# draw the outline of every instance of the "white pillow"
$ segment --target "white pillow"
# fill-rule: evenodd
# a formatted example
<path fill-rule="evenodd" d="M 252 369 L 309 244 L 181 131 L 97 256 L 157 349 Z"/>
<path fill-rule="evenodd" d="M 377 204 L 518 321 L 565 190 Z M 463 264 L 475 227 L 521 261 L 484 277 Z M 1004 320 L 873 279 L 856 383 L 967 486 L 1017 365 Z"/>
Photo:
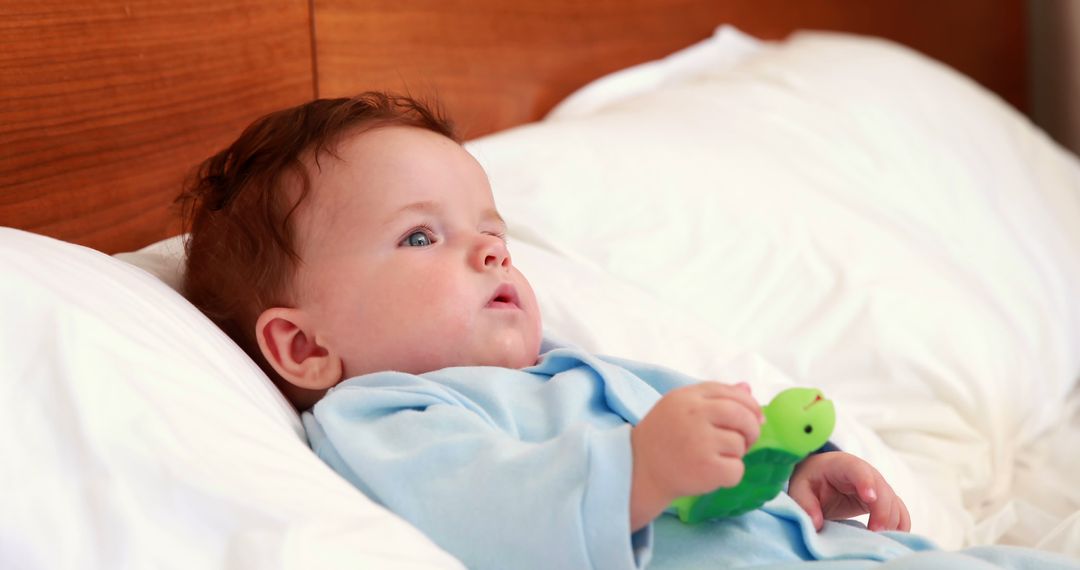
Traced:
<path fill-rule="evenodd" d="M 137 251 L 118 253 L 115 257 L 144 270 L 158 278 L 175 291 L 181 291 L 185 268 L 185 235 L 178 235 L 146 246 Z"/>
<path fill-rule="evenodd" d="M 802 34 L 784 43 L 764 46 L 732 65 L 706 71 L 580 113 L 492 135 L 467 144 L 487 170 L 512 237 L 591 264 L 655 299 L 671 315 L 687 313 L 729 343 L 724 350 L 758 350 L 798 382 L 818 385 L 840 400 L 920 473 L 923 493 L 941 511 L 915 520 L 916 527 L 947 547 L 998 539 L 1001 529 L 979 535 L 974 526 L 1010 501 L 1010 481 L 1025 449 L 1063 421 L 1065 400 L 1080 374 L 1080 172 L 1077 162 L 1008 106 L 959 74 L 905 48 L 879 40 L 827 34 Z M 645 325 L 635 330 L 655 343 L 652 356 L 683 349 Z M 1080 501 L 1078 491 L 1059 503 L 1064 510 Z M 609 343 L 608 352 L 626 352 Z"/>
<path fill-rule="evenodd" d="M 0 228 L 0 298 L 6 299 L 0 337 L 0 458 L 0 513 L 0 559 L 10 568 L 358 568 L 460 568 L 459 564 L 400 519 L 376 505 L 327 468 L 306 446 L 297 415 L 252 361 L 194 307 L 161 282 L 138 269 L 89 249 L 8 228 Z"/>
<path fill-rule="evenodd" d="M 684 80 L 704 72 L 714 72 L 731 67 L 759 52 L 768 43 L 748 35 L 727 23 L 718 27 L 710 37 L 658 60 L 650 61 L 615 72 L 587 84 L 570 95 L 548 113 L 546 120 L 553 120 L 590 115 L 606 107 Z"/>

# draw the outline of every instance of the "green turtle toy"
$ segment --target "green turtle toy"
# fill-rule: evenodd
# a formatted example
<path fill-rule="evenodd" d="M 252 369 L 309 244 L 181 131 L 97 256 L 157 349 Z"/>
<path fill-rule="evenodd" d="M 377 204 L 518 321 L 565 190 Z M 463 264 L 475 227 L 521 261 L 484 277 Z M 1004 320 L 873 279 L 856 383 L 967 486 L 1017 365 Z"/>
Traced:
<path fill-rule="evenodd" d="M 684 523 L 696 523 L 706 520 L 740 515 L 758 508 L 779 494 L 799 461 L 826 443 L 834 428 L 835 414 L 833 403 L 823 397 L 821 391 L 810 388 L 792 388 L 780 392 L 763 410 L 765 421 L 761 428 L 760 436 L 743 457 L 745 468 L 743 477 L 736 487 L 720 488 L 708 494 L 679 498 L 671 504 L 678 516 Z"/>

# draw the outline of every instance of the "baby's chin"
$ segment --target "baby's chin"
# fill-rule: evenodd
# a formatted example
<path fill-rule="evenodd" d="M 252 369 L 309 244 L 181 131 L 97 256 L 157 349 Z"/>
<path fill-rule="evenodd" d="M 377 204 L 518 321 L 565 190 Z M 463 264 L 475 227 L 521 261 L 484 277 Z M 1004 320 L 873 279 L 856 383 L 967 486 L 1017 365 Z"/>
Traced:
<path fill-rule="evenodd" d="M 521 334 L 489 337 L 478 343 L 472 343 L 454 356 L 456 366 L 487 366 L 518 369 L 532 366 L 537 363 L 539 356 L 540 340 L 538 334 L 534 339 L 533 335 Z"/>
<path fill-rule="evenodd" d="M 491 353 L 494 362 L 488 365 L 518 369 L 533 366 L 539 360 L 540 336 L 536 334 L 536 338 L 531 338 L 530 334 L 507 341 L 504 346 L 499 347 Z"/>
<path fill-rule="evenodd" d="M 515 358 L 511 358 L 503 364 L 498 365 L 507 368 L 519 369 L 529 367 L 535 365 L 539 359 L 539 354 L 534 351 L 530 353 L 525 353 Z"/>
<path fill-rule="evenodd" d="M 517 369 L 529 367 L 537 363 L 539 359 L 538 350 L 519 349 L 517 350 L 496 352 L 479 355 L 455 365 L 458 366 L 488 366 Z"/>
<path fill-rule="evenodd" d="M 518 369 L 525 368 L 536 364 L 539 359 L 539 346 L 535 348 L 518 347 L 514 350 L 492 351 L 484 351 L 480 353 L 459 353 L 442 357 L 428 358 L 396 363 L 384 363 L 380 366 L 375 365 L 361 366 L 350 366 L 351 372 L 346 374 L 345 378 L 366 374 L 392 370 L 417 375 L 448 368 L 485 366 Z"/>

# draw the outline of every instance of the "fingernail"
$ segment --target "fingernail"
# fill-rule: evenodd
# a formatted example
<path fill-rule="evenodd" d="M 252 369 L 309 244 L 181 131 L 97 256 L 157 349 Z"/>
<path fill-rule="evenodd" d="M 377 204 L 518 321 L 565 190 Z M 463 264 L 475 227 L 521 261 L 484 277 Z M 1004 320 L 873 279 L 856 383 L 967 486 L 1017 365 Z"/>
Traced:
<path fill-rule="evenodd" d="M 868 499 L 872 501 L 876 501 L 877 497 L 876 491 L 872 488 L 868 490 L 867 495 Z"/>

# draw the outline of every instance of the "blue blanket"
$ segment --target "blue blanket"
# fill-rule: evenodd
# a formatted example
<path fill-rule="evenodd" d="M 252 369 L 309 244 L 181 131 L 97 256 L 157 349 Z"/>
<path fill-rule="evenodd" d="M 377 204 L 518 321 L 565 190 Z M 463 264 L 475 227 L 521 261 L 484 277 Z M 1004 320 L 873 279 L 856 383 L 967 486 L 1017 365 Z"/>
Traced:
<path fill-rule="evenodd" d="M 744 568 L 838 570 L 1012 569 L 1039 570 L 1080 569 L 1080 562 L 1037 550 L 1004 546 L 976 547 L 954 552 L 941 551 L 930 541 L 918 535 L 898 532 L 871 532 L 855 521 L 827 522 L 821 532 L 816 532 L 808 516 L 784 493 L 760 509 L 742 516 L 688 527 L 673 516 L 665 515 L 654 523 L 652 570 L 669 569 Z"/>

